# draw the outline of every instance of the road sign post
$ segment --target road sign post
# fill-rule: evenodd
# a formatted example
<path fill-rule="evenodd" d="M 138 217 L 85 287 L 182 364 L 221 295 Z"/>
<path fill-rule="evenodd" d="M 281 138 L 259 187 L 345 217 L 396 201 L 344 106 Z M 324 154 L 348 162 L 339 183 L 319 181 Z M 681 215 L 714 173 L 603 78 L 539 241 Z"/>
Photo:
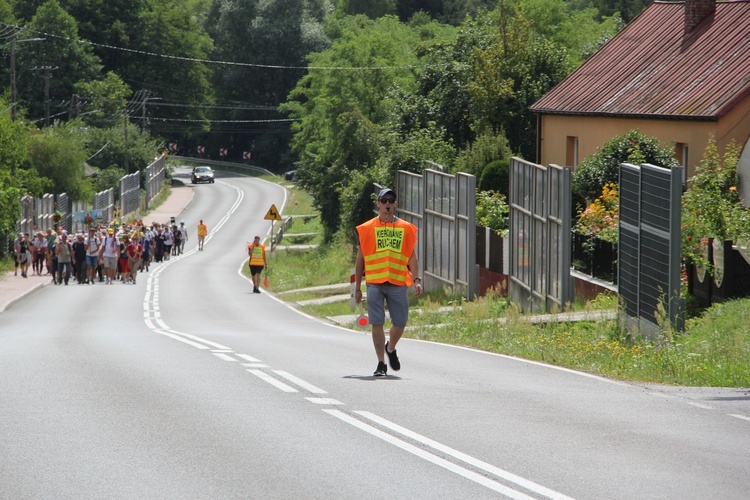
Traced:
<path fill-rule="evenodd" d="M 277 220 L 283 220 L 278 210 L 273 203 L 266 214 L 264 218 L 266 220 L 271 220 L 271 252 L 275 251 L 274 250 L 275 237 L 274 236 L 274 222 Z"/>

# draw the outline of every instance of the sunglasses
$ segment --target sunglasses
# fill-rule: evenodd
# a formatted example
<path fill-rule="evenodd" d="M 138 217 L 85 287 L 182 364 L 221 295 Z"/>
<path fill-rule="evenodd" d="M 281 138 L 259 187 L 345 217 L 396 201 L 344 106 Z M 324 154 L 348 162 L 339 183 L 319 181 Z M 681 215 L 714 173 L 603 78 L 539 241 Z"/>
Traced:
<path fill-rule="evenodd" d="M 387 203 L 392 204 L 396 202 L 396 198 L 392 197 L 384 197 L 379 199 L 379 201 L 384 204 Z"/>

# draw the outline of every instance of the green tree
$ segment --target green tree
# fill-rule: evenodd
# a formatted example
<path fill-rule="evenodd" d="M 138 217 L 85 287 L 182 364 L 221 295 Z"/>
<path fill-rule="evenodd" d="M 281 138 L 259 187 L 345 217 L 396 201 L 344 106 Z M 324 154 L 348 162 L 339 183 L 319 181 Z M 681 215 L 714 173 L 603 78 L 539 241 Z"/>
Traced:
<path fill-rule="evenodd" d="M 388 15 L 392 15 L 397 14 L 396 4 L 396 0 L 338 0 L 338 8 L 341 13 L 352 16 L 360 15 L 364 15 L 372 19 L 374 19 Z"/>
<path fill-rule="evenodd" d="M 477 193 L 476 222 L 478 226 L 488 227 L 496 232 L 499 236 L 506 236 L 508 229 L 509 207 L 505 196 L 495 191 L 481 191 Z"/>
<path fill-rule="evenodd" d="M 502 0 L 493 15 L 496 25 L 491 44 L 487 48 L 477 50 L 473 62 L 473 78 L 468 85 L 475 120 L 479 130 L 489 130 L 495 133 L 504 132 L 512 149 L 527 159 L 535 156 L 536 117 L 527 108 L 568 73 L 568 63 L 565 50 L 544 38 L 534 34 L 527 21 L 521 14 L 513 15 L 513 6 L 508 2 Z"/>
<path fill-rule="evenodd" d="M 127 124 L 127 142 L 128 172 L 125 172 L 125 158 L 126 153 L 125 140 L 125 126 L 121 124 L 106 128 L 91 128 L 81 132 L 85 136 L 87 163 L 100 169 L 121 168 L 125 173 L 131 173 L 142 170 L 154 161 L 154 158 L 158 156 L 164 145 L 163 141 L 148 134 L 132 123 Z"/>
<path fill-rule="evenodd" d="M 127 98 L 132 93 L 129 86 L 115 73 L 111 71 L 102 79 L 86 82 L 79 82 L 76 86 L 76 91 L 82 101 L 87 103 L 88 112 L 82 116 L 83 122 L 99 125 L 109 123 L 120 117 L 127 104 Z"/>
<path fill-rule="evenodd" d="M 435 19 L 441 19 L 443 14 L 443 0 L 397 0 L 397 10 L 399 18 L 402 22 L 407 22 L 411 20 L 416 13 L 425 13 Z"/>
<path fill-rule="evenodd" d="M 8 248 L 5 242 L 12 239 L 12 235 L 16 228 L 21 215 L 20 203 L 21 191 L 15 182 L 10 172 L 6 170 L 0 170 L 0 257 L 6 257 Z"/>
<path fill-rule="evenodd" d="M 116 167 L 111 167 L 100 171 L 94 181 L 93 186 L 96 193 L 112 188 L 116 190 L 119 189 L 119 185 L 120 179 L 126 175 L 126 172 L 124 168 Z"/>
<path fill-rule="evenodd" d="M 141 112 L 146 103 L 142 100 L 152 96 L 157 99 L 148 103 L 152 118 L 148 127 L 169 137 L 185 137 L 189 120 L 201 120 L 205 118 L 205 111 L 199 107 L 159 107 L 160 102 L 175 104 L 205 104 L 211 102 L 211 70 L 201 61 L 209 57 L 213 49 L 212 40 L 192 13 L 185 7 L 185 0 L 148 0 L 146 7 L 141 12 L 138 22 L 138 45 L 142 51 L 180 57 L 180 59 L 169 57 L 147 57 L 132 61 L 123 77 L 140 83 L 138 89 L 146 91 L 139 101 Z"/>
<path fill-rule="evenodd" d="M 282 154 L 288 150 L 289 124 L 281 122 L 276 110 L 304 74 L 308 53 L 324 50 L 330 43 L 324 28 L 324 24 L 330 12 L 329 3 L 323 0 L 249 0 L 238 2 L 231 0 L 215 0 L 205 25 L 213 37 L 215 48 L 212 58 L 237 63 L 230 65 L 222 65 L 215 68 L 213 80 L 216 91 L 216 101 L 237 107 L 232 110 L 222 110 L 209 115 L 216 120 L 222 120 L 223 142 L 252 149 L 255 160 L 270 166 L 283 165 L 287 158 Z"/>
<path fill-rule="evenodd" d="M 16 20 L 14 15 L 12 6 L 9 0 L 0 0 L 0 22 L 8 24 L 15 24 Z"/>
<path fill-rule="evenodd" d="M 690 180 L 682 201 L 682 257 L 694 263 L 704 266 L 711 270 L 710 263 L 704 259 L 701 247 L 710 237 L 720 241 L 732 240 L 736 243 L 747 245 L 750 241 L 750 210 L 744 206 L 738 190 L 740 180 L 737 170 L 741 149 L 735 144 L 729 144 L 723 157 L 719 153 L 715 140 L 711 138 L 707 146 L 703 157 Z"/>
<path fill-rule="evenodd" d="M 476 48 L 486 46 L 488 42 L 487 29 L 484 24 L 472 21 L 459 30 L 453 29 L 436 30 L 431 38 L 416 48 L 423 64 L 417 75 L 417 89 L 397 89 L 399 93 L 394 100 L 394 119 L 404 132 L 427 126 L 431 123 L 445 131 L 445 140 L 450 142 L 456 149 L 464 149 L 474 140 L 475 132 L 469 93 L 467 87 L 473 76 L 471 69 L 471 58 Z"/>
<path fill-rule="evenodd" d="M 340 195 L 347 184 L 351 172 L 370 169 L 376 162 L 383 128 L 390 117 L 389 90 L 396 87 L 413 88 L 415 79 L 407 67 L 416 62 L 414 48 L 420 41 L 419 32 L 388 16 L 374 20 L 360 16 L 338 20 L 333 28 L 338 37 L 329 49 L 310 55 L 310 68 L 343 68 L 339 70 L 312 70 L 300 80 L 281 109 L 295 119 L 293 147 L 299 158 L 298 177 L 300 184 L 313 192 L 316 206 L 320 211 L 327 241 L 332 239 L 341 222 Z"/>
<path fill-rule="evenodd" d="M 28 158 L 30 165 L 42 176 L 46 177 L 52 181 L 52 193 L 57 194 L 66 193 L 74 200 L 83 200 L 84 190 L 83 182 L 84 174 L 84 162 L 86 158 L 83 136 L 78 132 L 78 122 L 71 122 L 70 124 L 60 125 L 46 129 L 45 133 L 32 136 L 29 141 Z"/>
<path fill-rule="evenodd" d="M 160 53 L 160 46 L 144 47 L 141 41 L 141 18 L 143 10 L 148 8 L 147 0 L 61 0 L 64 7 L 77 21 L 81 38 L 97 44 L 93 49 L 102 62 L 104 72 L 115 72 L 126 81 L 142 83 L 144 79 L 138 77 L 137 68 L 152 64 L 159 66 L 160 60 L 146 57 L 138 51 Z M 113 50 L 112 47 L 123 47 L 131 50 Z"/>
<path fill-rule="evenodd" d="M 96 79 L 99 75 L 100 61 L 92 52 L 90 46 L 80 43 L 76 20 L 65 11 L 57 0 L 49 0 L 38 8 L 28 24 L 31 33 L 46 40 L 40 42 L 17 44 L 17 67 L 21 68 L 17 82 L 19 101 L 28 111 L 30 118 L 39 124 L 43 123 L 45 116 L 46 88 L 48 83 L 49 88 L 48 95 L 50 104 L 49 115 L 51 121 L 62 115 L 67 118 L 71 97 L 75 92 L 77 82 Z"/>
<path fill-rule="evenodd" d="M 481 179 L 486 168 L 490 164 L 497 161 L 504 161 L 507 163 L 512 154 L 509 144 L 507 140 L 502 133 L 496 135 L 488 132 L 479 135 L 477 139 L 460 152 L 454 166 L 453 171 L 469 173 Z M 502 193 L 507 195 L 507 190 Z"/>
<path fill-rule="evenodd" d="M 465 21 L 467 17 L 474 18 L 482 13 L 492 9 L 496 4 L 498 0 L 443 0 L 443 13 L 440 19 L 443 22 L 453 25 L 459 25 Z"/>
<path fill-rule="evenodd" d="M 495 191 L 503 195 L 507 198 L 509 195 L 509 159 L 503 159 L 494 161 L 488 164 L 483 171 L 478 184 L 478 189 L 482 191 Z"/>
<path fill-rule="evenodd" d="M 50 184 L 50 180 L 39 176 L 35 170 L 30 169 L 27 161 L 28 145 L 31 136 L 31 132 L 23 121 L 11 121 L 10 114 L 7 112 L 0 114 L 0 172 L 3 172 L 3 181 L 0 186 L 19 190 L 22 196 L 29 194 L 39 197 Z M 9 103 L 4 99 L 0 98 L 0 107 L 7 109 Z M 0 211 L 0 218 L 4 217 L 4 212 Z M 18 222 L 15 218 L 13 223 Z"/>
<path fill-rule="evenodd" d="M 619 31 L 625 25 L 617 14 L 602 17 L 597 9 L 593 7 L 581 7 L 564 0 L 520 0 L 519 8 L 530 27 L 533 31 L 560 46 L 565 48 L 570 57 L 570 62 L 573 67 L 580 65 L 587 56 L 591 54 Z"/>
<path fill-rule="evenodd" d="M 592 4 L 597 8 L 602 16 L 611 16 L 618 13 L 626 23 L 631 21 L 635 17 L 652 1 L 650 0 L 592 0 Z"/>
<path fill-rule="evenodd" d="M 378 178 L 388 184 L 392 184 L 396 171 L 400 170 L 419 173 L 426 167 L 425 162 L 429 161 L 444 167 L 451 165 L 454 161 L 456 152 L 452 145 L 444 139 L 444 132 L 433 125 L 433 126 L 415 130 L 405 135 L 392 133 L 384 137 L 384 146 L 377 160 L 377 164 L 380 168 Z"/>
<path fill-rule="evenodd" d="M 212 103 L 211 68 L 203 61 L 210 58 L 213 44 L 203 25 L 210 5 L 208 0 L 84 0 L 60 0 L 78 22 L 81 36 L 95 44 L 93 50 L 102 60 L 104 71 L 114 73 L 134 91 L 129 107 L 129 115 L 147 118 L 139 124 L 184 145 L 208 126 L 204 105 Z M 122 123 L 121 107 L 117 113 L 101 113 L 103 106 L 88 101 L 81 111 L 85 113 L 93 112 L 97 114 L 98 124 L 104 127 Z M 98 95 L 111 94 L 119 85 L 108 77 L 102 81 L 108 89 L 96 89 Z M 115 108 L 122 96 L 118 95 L 108 108 Z"/>
<path fill-rule="evenodd" d="M 535 152 L 536 119 L 528 110 L 528 106 L 567 74 L 565 51 L 533 32 L 523 17 L 515 14 L 514 4 L 506 0 L 493 12 L 474 20 L 470 19 L 458 31 L 443 31 L 450 38 L 436 37 L 433 43 L 420 45 L 418 49 L 424 66 L 418 73 L 418 88 L 412 95 L 403 90 L 395 106 L 398 120 L 403 128 L 422 127 L 433 121 L 445 131 L 447 140 L 460 150 L 467 149 L 479 134 L 506 135 L 512 151 L 530 158 Z"/>
<path fill-rule="evenodd" d="M 5 242 L 6 238 L 11 238 L 16 229 L 20 214 L 20 208 L 19 199 L 25 192 L 22 188 L 19 176 L 19 172 L 25 155 L 27 131 L 20 122 L 11 122 L 9 112 L 0 114 L 0 242 Z M 0 98 L 0 107 L 7 108 L 8 102 Z M 0 248 L 0 256 L 4 255 L 7 248 L 4 244 Z"/>

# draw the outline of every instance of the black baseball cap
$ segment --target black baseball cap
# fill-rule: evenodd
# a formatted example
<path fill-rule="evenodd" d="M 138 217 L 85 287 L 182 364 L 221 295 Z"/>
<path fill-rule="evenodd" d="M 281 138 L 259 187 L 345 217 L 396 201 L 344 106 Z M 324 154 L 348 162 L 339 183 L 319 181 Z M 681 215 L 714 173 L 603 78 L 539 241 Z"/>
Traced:
<path fill-rule="evenodd" d="M 396 192 L 389 188 L 383 188 L 378 194 L 378 200 L 389 193 L 393 194 L 394 198 L 397 198 Z"/>

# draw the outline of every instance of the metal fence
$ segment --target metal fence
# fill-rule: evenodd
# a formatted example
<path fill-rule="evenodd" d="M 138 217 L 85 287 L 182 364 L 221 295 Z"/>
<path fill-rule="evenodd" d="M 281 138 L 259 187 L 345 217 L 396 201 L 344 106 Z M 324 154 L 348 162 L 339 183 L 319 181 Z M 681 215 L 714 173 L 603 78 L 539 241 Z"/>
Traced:
<path fill-rule="evenodd" d="M 684 305 L 680 298 L 681 220 L 682 167 L 669 169 L 647 164 L 640 165 L 620 164 L 620 199 L 618 261 L 618 279 L 619 293 L 625 304 L 624 327 L 650 337 L 661 330 L 660 322 L 668 320 L 677 331 L 684 329 Z"/>
<path fill-rule="evenodd" d="M 513 157 L 510 163 L 510 200 L 509 298 L 520 305 L 522 309 L 538 312 L 561 310 L 574 301 L 574 289 L 570 269 L 572 251 L 571 228 L 572 211 L 571 167 L 560 167 L 556 165 L 546 167 Z"/>
<path fill-rule="evenodd" d="M 40 198 L 36 198 L 29 195 L 20 199 L 21 211 L 21 217 L 18 224 L 18 231 L 32 233 L 34 229 L 43 230 L 61 227 L 69 232 L 83 230 L 86 225 L 86 217 L 90 216 L 94 221 L 109 225 L 114 220 L 116 208 L 116 192 L 113 188 L 95 194 L 93 202 L 93 209 L 88 210 L 88 203 L 84 201 L 73 202 L 66 193 L 58 195 L 45 194 Z M 125 215 L 139 211 L 140 206 L 140 173 L 136 172 L 121 178 L 119 183 L 120 201 L 120 214 Z M 153 200 L 163 186 L 166 175 L 164 157 L 160 157 L 147 170 L 150 188 L 157 190 L 150 194 L 147 188 L 147 201 Z"/>
<path fill-rule="evenodd" d="M 21 219 L 19 223 L 19 231 L 23 233 L 27 233 L 31 234 L 33 230 L 33 226 L 37 224 L 36 219 L 35 205 L 36 199 L 32 196 L 28 195 L 21 198 L 20 202 L 21 208 Z"/>
<path fill-rule="evenodd" d="M 22 197 L 20 201 L 21 209 L 21 218 L 18 225 L 20 232 L 32 234 L 36 231 L 46 231 L 47 229 L 61 227 L 69 231 L 72 230 L 72 203 L 67 194 L 64 193 L 56 196 L 52 194 L 44 194 L 40 199 L 29 195 Z M 55 211 L 59 214 L 60 218 L 56 220 Z"/>
<path fill-rule="evenodd" d="M 146 209 L 150 209 L 151 204 L 155 197 L 161 192 L 166 176 L 166 165 L 165 156 L 163 155 L 158 158 L 144 170 L 146 193 L 145 203 Z"/>
<path fill-rule="evenodd" d="M 418 241 L 415 250 L 419 259 L 425 290 L 429 291 L 446 287 L 453 293 L 462 295 L 472 301 L 479 293 L 479 281 L 476 257 L 475 219 L 476 213 L 476 178 L 466 173 L 448 174 L 427 168 L 421 175 L 403 171 L 397 171 L 395 190 L 399 201 L 397 212 L 400 217 L 418 227 Z"/>
<path fill-rule="evenodd" d="M 110 188 L 96 194 L 94 200 L 94 210 L 99 212 L 99 216 L 103 224 L 108 224 L 114 219 L 115 201 L 115 195 L 114 188 Z"/>
<path fill-rule="evenodd" d="M 48 228 L 52 228 L 54 224 L 52 218 L 55 208 L 55 196 L 52 194 L 45 194 L 37 204 L 36 215 L 36 224 L 41 228 L 47 229 Z"/>
<path fill-rule="evenodd" d="M 88 212 L 88 204 L 83 201 L 78 201 L 71 204 L 72 221 L 71 224 L 72 232 L 84 231 L 86 227 L 85 217 Z"/>
<path fill-rule="evenodd" d="M 135 173 L 122 177 L 119 184 L 120 188 L 120 212 L 122 216 L 136 212 L 140 206 L 140 172 L 135 172 Z"/>

